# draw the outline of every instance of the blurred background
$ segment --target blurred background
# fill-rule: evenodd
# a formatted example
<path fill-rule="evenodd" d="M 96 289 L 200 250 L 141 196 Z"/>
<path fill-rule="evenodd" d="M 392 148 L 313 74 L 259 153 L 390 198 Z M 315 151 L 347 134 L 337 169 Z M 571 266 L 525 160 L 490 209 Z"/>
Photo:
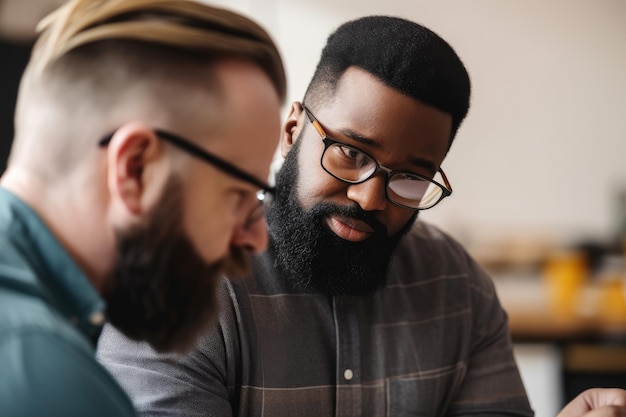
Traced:
<path fill-rule="evenodd" d="M 626 235 L 626 139 L 623 126 L 626 115 L 626 2 L 622 0 L 528 0 L 524 1 L 472 0 L 385 0 L 216 0 L 212 3 L 238 10 L 262 23 L 276 40 L 286 63 L 289 83 L 288 103 L 302 98 L 328 34 L 344 21 L 369 14 L 397 15 L 422 23 L 446 39 L 455 49 L 469 70 L 473 85 L 471 109 L 443 165 L 453 187 L 454 195 L 420 217 L 441 227 L 464 244 L 493 277 L 501 299 L 508 312 L 518 361 L 529 395 L 538 417 L 554 416 L 563 403 L 587 386 L 626 386 L 626 320 L 624 244 Z M 35 23 L 61 0 L 0 0 L 0 128 L 2 165 L 12 137 L 12 114 L 17 82 L 32 42 Z"/>

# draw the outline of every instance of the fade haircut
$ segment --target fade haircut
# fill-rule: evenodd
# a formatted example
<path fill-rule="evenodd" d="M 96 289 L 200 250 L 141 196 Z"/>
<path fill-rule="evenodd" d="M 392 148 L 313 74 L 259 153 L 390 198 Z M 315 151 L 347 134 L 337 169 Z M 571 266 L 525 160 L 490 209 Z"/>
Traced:
<path fill-rule="evenodd" d="M 38 27 L 41 34 L 33 49 L 31 58 L 21 82 L 16 111 L 16 137 L 11 156 L 33 148 L 21 142 L 36 141 L 50 149 L 50 166 L 68 167 L 90 146 L 94 147 L 99 135 L 107 134 L 103 129 L 115 129 L 133 115 L 127 109 L 137 109 L 135 116 L 152 117 L 161 122 L 173 121 L 183 124 L 188 120 L 201 120 L 214 109 L 196 107 L 193 99 L 203 93 L 220 98 L 220 86 L 211 78 L 213 64 L 220 59 L 244 59 L 256 64 L 269 77 L 282 103 L 286 94 L 286 75 L 277 46 L 265 30 L 255 22 L 234 12 L 191 0 L 71 0 L 43 20 Z M 56 134 L 60 139 L 54 144 L 51 134 L 40 142 L 39 136 L 57 126 Z M 33 124 L 33 115 L 39 116 L 37 124 Z"/>
<path fill-rule="evenodd" d="M 276 46 L 266 31 L 253 21 L 236 13 L 190 0 L 72 0 L 41 21 L 37 29 L 43 32 L 34 49 L 35 53 L 33 59 L 39 72 L 77 47 L 110 39 L 121 39 L 141 41 L 151 44 L 161 45 L 186 52 L 191 56 L 195 54 L 234 56 L 253 60 L 265 71 L 273 83 L 281 99 L 286 95 L 286 79 L 282 62 Z"/>
<path fill-rule="evenodd" d="M 432 31 L 414 22 L 397 17 L 383 16 L 368 16 L 345 23 L 329 36 L 314 75 L 305 94 L 305 102 L 312 107 L 324 105 L 322 100 L 329 99 L 335 92 L 339 79 L 349 67 L 356 66 L 375 76 L 387 85 L 408 96 L 430 105 L 452 116 L 452 127 L 450 145 L 469 108 L 470 92 L 470 80 L 464 65 L 449 44 Z"/>

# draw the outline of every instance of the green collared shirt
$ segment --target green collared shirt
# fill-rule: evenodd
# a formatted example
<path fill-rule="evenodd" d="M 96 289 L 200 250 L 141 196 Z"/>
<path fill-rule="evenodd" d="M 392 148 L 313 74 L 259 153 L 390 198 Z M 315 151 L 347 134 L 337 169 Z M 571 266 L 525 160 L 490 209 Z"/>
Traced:
<path fill-rule="evenodd" d="M 132 404 L 122 389 L 111 376 L 94 358 L 95 344 L 104 320 L 105 304 L 94 287 L 34 211 L 17 197 L 5 189 L 0 188 L 0 416 L 121 416 L 136 415 Z"/>

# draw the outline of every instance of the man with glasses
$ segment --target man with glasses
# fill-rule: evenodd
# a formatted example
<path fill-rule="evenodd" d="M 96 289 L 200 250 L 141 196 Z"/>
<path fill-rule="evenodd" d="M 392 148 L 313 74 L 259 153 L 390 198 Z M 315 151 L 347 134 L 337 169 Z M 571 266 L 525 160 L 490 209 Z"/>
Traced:
<path fill-rule="evenodd" d="M 506 319 L 489 279 L 457 243 L 435 228 L 416 219 L 420 210 L 431 208 L 453 192 L 441 165 L 469 105 L 470 79 L 455 52 L 436 34 L 414 23 L 390 17 L 368 17 L 342 25 L 329 39 L 303 103 L 294 103 L 282 133 L 281 148 L 286 160 L 276 179 L 276 199 L 267 212 L 270 229 L 270 251 L 254 259 L 250 279 L 239 281 L 225 280 L 219 289 L 220 317 L 218 325 L 203 336 L 197 348 L 183 358 L 159 354 L 144 343 L 135 343 L 107 325 L 99 346 L 99 356 L 127 390 L 144 415 L 279 416 L 532 415 L 511 351 Z M 602 407 L 603 415 L 618 415 L 616 405 L 624 405 L 624 390 L 590 391 L 571 404 L 559 417 L 572 417 Z"/>
<path fill-rule="evenodd" d="M 404 19 L 375 16 L 348 22 L 331 35 L 302 103 L 294 103 L 282 130 L 281 148 L 285 161 L 276 178 L 276 198 L 268 211 L 270 242 L 269 252 L 255 259 L 250 279 L 224 282 L 220 290 L 220 324 L 207 332 L 196 349 L 182 358 L 162 356 L 145 345 L 128 340 L 112 328 L 105 328 L 98 355 L 131 395 L 139 410 L 147 415 L 389 416 L 463 414 L 532 415 L 511 349 L 506 318 L 489 279 L 454 239 L 417 219 L 420 210 L 430 209 L 453 192 L 441 166 L 469 106 L 470 82 L 464 66 L 450 46 L 430 30 Z"/>
<path fill-rule="evenodd" d="M 224 272 L 235 277 L 246 272 L 246 253 L 264 251 L 268 242 L 263 203 L 275 192 L 265 181 L 280 128 L 280 109 L 286 86 L 283 66 L 275 44 L 261 27 L 243 16 L 204 4 L 182 0 L 72 0 L 41 22 L 41 34 L 21 82 L 16 115 L 16 133 L 8 167 L 0 181 L 0 415 L 13 416 L 119 416 L 135 414 L 131 401 L 93 354 L 105 318 L 132 339 L 147 341 L 158 352 L 183 352 L 192 348 L 216 317 L 215 288 Z"/>

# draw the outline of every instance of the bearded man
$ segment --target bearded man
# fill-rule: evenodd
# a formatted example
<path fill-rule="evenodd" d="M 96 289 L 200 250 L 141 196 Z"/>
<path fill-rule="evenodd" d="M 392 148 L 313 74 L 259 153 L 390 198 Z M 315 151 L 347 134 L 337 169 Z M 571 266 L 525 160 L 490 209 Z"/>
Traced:
<path fill-rule="evenodd" d="M 188 352 L 216 316 L 215 288 L 222 273 L 242 274 L 246 268 L 245 253 L 265 250 L 268 241 L 263 204 L 274 191 L 265 181 L 280 128 L 280 106 L 285 93 L 285 74 L 277 48 L 265 31 L 253 21 L 226 10 L 186 0 L 72 0 L 41 22 L 42 32 L 21 82 L 16 113 L 16 131 L 8 167 L 0 182 L 0 414 L 10 416 L 134 415 L 133 403 L 94 356 L 95 344 L 106 318 L 131 339 L 145 341 L 159 352 Z"/>
<path fill-rule="evenodd" d="M 256 258 L 250 278 L 239 282 L 225 280 L 220 288 L 220 323 L 202 337 L 197 348 L 181 359 L 160 355 L 145 345 L 128 340 L 111 326 L 105 329 L 98 355 L 131 395 L 140 412 L 146 415 L 277 416 L 339 416 L 532 415 L 512 352 L 506 316 L 498 301 L 491 281 L 456 241 L 417 218 L 421 210 L 430 209 L 453 191 L 441 165 L 469 108 L 470 80 L 461 60 L 446 42 L 424 26 L 400 18 L 372 16 L 345 23 L 330 36 L 303 101 L 294 103 L 282 130 L 281 149 L 286 159 L 276 179 L 277 197 L 268 212 L 270 251 Z"/>

